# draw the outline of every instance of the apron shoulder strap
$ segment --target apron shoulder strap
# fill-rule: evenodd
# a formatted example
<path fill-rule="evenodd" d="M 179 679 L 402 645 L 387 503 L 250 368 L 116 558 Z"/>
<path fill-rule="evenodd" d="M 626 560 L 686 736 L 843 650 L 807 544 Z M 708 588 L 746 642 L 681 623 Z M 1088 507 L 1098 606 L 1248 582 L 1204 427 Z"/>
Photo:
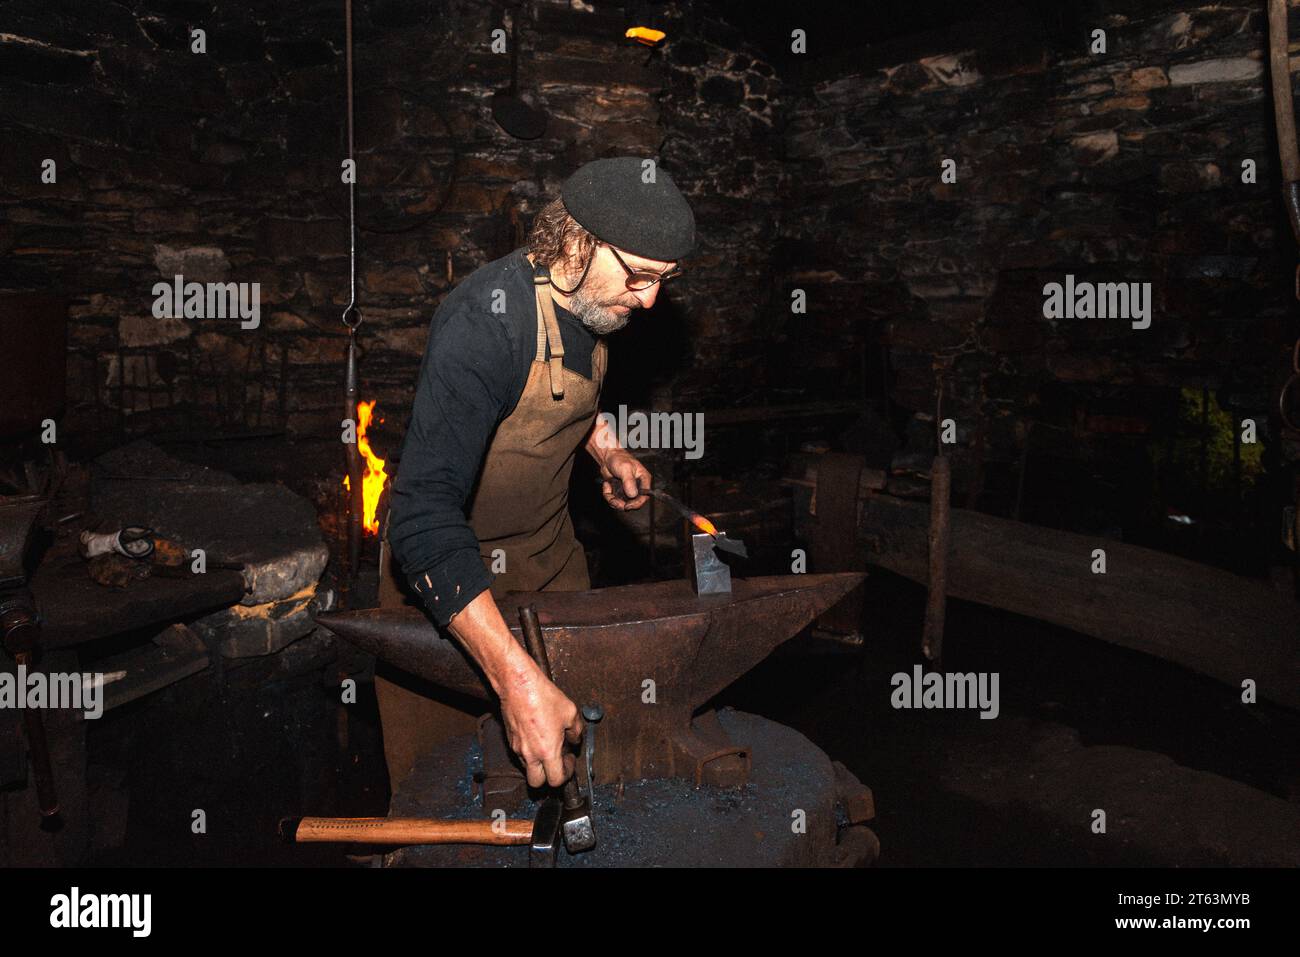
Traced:
<path fill-rule="evenodd" d="M 558 400 L 564 396 L 563 359 L 565 353 L 549 287 L 549 270 L 543 266 L 534 271 L 534 285 L 537 303 L 537 347 L 534 361 L 546 360 L 546 349 L 549 342 L 550 356 L 548 367 L 552 397 Z"/>

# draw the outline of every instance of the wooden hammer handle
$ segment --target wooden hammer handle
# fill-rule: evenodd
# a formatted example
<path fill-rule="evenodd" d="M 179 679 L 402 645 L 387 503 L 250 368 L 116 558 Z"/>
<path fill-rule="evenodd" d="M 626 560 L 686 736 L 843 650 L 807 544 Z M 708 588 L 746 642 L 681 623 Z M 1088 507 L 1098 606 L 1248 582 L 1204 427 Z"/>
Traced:
<path fill-rule="evenodd" d="M 288 842 L 347 842 L 404 845 L 464 844 L 504 845 L 525 845 L 531 842 L 533 822 L 527 819 L 479 820 L 450 820 L 419 818 L 351 818 L 304 817 L 286 819 L 280 823 L 280 833 Z"/>

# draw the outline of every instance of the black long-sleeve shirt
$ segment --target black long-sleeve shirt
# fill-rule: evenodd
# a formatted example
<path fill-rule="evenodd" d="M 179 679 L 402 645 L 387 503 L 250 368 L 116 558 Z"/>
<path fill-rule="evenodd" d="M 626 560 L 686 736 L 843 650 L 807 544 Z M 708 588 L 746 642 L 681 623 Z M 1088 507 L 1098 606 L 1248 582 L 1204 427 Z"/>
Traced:
<path fill-rule="evenodd" d="M 418 379 L 411 420 L 391 488 L 389 538 L 393 553 L 412 584 L 419 582 L 418 590 L 438 625 L 442 625 L 489 586 L 491 579 L 480 556 L 478 541 L 466 518 L 467 503 L 496 426 L 514 410 L 523 391 L 536 350 L 536 304 L 531 267 L 521 248 L 474 271 L 451 292 L 435 311 Z M 595 336 L 557 302 L 555 308 L 565 352 L 563 366 L 590 379 Z"/>

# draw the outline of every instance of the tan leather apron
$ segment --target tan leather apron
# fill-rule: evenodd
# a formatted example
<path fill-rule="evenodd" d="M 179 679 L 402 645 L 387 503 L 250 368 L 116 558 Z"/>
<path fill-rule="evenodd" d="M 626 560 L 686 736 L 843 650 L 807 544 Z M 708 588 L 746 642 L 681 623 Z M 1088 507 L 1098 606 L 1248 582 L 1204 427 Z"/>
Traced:
<path fill-rule="evenodd" d="M 568 507 L 568 489 L 575 456 L 596 420 L 607 355 L 605 340 L 598 341 L 593 351 L 591 380 L 563 367 L 564 350 L 549 284 L 534 282 L 537 317 L 535 354 L 524 389 L 514 410 L 498 426 L 489 446 L 476 490 L 469 507 L 468 521 L 480 542 L 481 557 L 494 577 L 490 591 L 495 598 L 509 591 L 584 590 L 591 587 L 585 555 L 575 535 Z M 386 757 L 393 791 L 419 755 L 446 738 L 474 730 L 475 715 L 412 689 L 412 681 L 399 682 L 375 676 Z M 386 601 L 401 600 L 395 589 L 381 586 L 381 608 Z M 381 557 L 381 576 L 388 567 L 387 554 Z"/>

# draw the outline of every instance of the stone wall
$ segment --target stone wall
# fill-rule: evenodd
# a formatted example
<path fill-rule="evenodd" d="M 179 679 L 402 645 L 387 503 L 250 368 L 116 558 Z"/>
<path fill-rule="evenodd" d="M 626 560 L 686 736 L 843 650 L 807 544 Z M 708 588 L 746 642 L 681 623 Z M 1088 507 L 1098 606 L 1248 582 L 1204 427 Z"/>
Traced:
<path fill-rule="evenodd" d="M 144 0 L 133 15 L 117 4 L 10 3 L 0 54 L 0 251 L 0 289 L 51 289 L 70 295 L 69 408 L 63 435 L 95 445 L 130 435 L 283 429 L 297 435 L 334 435 L 339 428 L 345 339 L 340 317 L 348 298 L 346 192 L 339 175 L 345 149 L 342 4 L 303 0 L 279 5 Z M 475 267 L 520 245 L 531 219 L 575 167 L 598 156 L 628 153 L 659 157 L 694 204 L 702 241 L 692 277 L 661 311 L 665 334 L 649 355 L 645 338 L 630 336 L 615 345 L 613 395 L 641 405 L 670 403 L 675 387 L 692 403 L 720 400 L 751 378 L 759 346 L 752 332 L 756 283 L 767 274 L 780 174 L 774 70 L 745 52 L 734 31 L 673 5 L 667 10 L 678 41 L 666 53 L 621 43 L 618 9 L 588 15 L 551 0 L 528 4 L 520 25 L 520 83 L 550 114 L 546 136 L 534 141 L 513 140 L 491 118 L 491 95 L 510 81 L 509 56 L 488 49 L 499 19 L 490 5 L 464 1 L 374 0 L 355 4 L 356 138 L 359 174 L 362 393 L 378 400 L 397 441 L 409 404 L 431 314 L 443 295 Z M 156 319 L 151 288 L 179 271 L 187 281 L 260 283 L 261 326 L 247 331 L 230 320 Z M 206 30 L 206 54 L 191 52 L 191 29 Z M 41 162 L 57 163 L 57 183 L 41 182 Z"/>
<path fill-rule="evenodd" d="M 963 500 L 1005 513 L 1013 508 L 1027 441 L 1051 480 L 1070 472 L 1097 497 L 1151 504 L 1148 484 L 1159 480 L 1149 452 L 1183 440 L 1187 404 L 1208 393 L 1234 421 L 1254 417 L 1264 443 L 1278 448 L 1273 399 L 1286 371 L 1292 326 L 1294 245 L 1283 211 L 1267 75 L 1264 4 L 1228 3 L 1076 21 L 1060 32 L 1005 22 L 985 36 L 945 35 L 913 42 L 906 59 L 880 54 L 851 73 L 815 78 L 787 103 L 791 204 L 782 223 L 783 243 L 792 263 L 786 289 L 806 289 L 810 315 L 790 317 L 784 330 L 798 369 L 824 369 L 821 392 L 833 396 L 845 375 L 879 371 L 878 350 L 887 352 L 889 373 L 865 384 L 926 418 L 936 407 L 937 377 L 944 381 L 943 416 L 956 419 L 956 482 Z M 1121 319 L 1045 319 L 1043 286 L 1067 276 L 1098 282 L 1152 282 L 1151 327 L 1140 331 Z M 894 463 L 924 467 L 933 451 L 933 427 L 927 419 Z M 1066 492 L 1039 488 L 1039 520 L 1060 522 Z M 1106 53 L 1088 52 L 1093 28 L 1106 30 Z M 956 182 L 941 182 L 941 162 L 956 161 Z M 1241 182 L 1245 159 L 1256 164 L 1256 182 Z"/>
<path fill-rule="evenodd" d="M 1279 201 L 1260 4 L 1092 4 L 1144 12 L 1079 13 L 1046 28 L 1029 13 L 876 46 L 850 56 L 765 59 L 738 31 L 684 0 L 665 5 L 670 42 L 659 52 L 617 43 L 618 7 L 583 12 L 560 0 L 523 5 L 520 84 L 550 115 L 544 138 L 515 141 L 492 121 L 491 94 L 509 83 L 509 57 L 488 50 L 498 13 L 473 0 L 357 0 L 356 47 L 362 391 L 386 419 L 381 455 L 399 442 L 430 317 L 443 295 L 475 267 L 520 245 L 532 217 L 582 161 L 623 152 L 658 157 L 691 199 L 700 229 L 699 253 L 653 313 L 613 339 L 606 403 L 697 412 L 735 405 L 868 399 L 882 415 L 858 426 L 877 450 L 901 441 L 896 467 L 928 468 L 940 371 L 943 416 L 955 419 L 958 500 L 1007 513 L 1029 488 L 1044 517 L 1060 518 L 1063 475 L 1136 508 L 1197 493 L 1196 482 L 1152 496 L 1158 470 L 1184 460 L 1188 407 L 1207 395 L 1206 422 L 1255 417 L 1268 455 L 1278 448 L 1270 404 L 1287 364 L 1294 251 Z M 326 439 L 337 434 L 346 337 L 339 319 L 348 296 L 341 6 L 333 2 L 142 0 L 134 6 L 25 1 L 9 4 L 0 60 L 0 289 L 50 289 L 70 296 L 69 407 L 62 434 L 93 449 L 131 436 L 275 430 Z M 1042 287 L 1069 274 L 1080 281 L 1153 283 L 1153 323 L 1142 331 L 1121 320 L 1044 320 Z M 179 272 L 188 280 L 260 283 L 261 327 L 243 331 L 234 320 L 155 319 L 152 285 Z M 712 432 L 704 470 L 725 475 L 836 427 L 800 418 L 756 438 L 754 429 Z M 1107 53 L 1088 53 L 1089 31 L 1106 29 Z M 795 288 L 808 295 L 807 315 L 789 312 Z M 206 53 L 192 52 L 192 28 L 206 30 Z M 44 159 L 57 163 L 57 183 L 41 182 Z M 939 180 L 943 159 L 955 160 L 956 182 Z M 1240 181 L 1244 159 L 1257 163 L 1256 183 Z"/>

